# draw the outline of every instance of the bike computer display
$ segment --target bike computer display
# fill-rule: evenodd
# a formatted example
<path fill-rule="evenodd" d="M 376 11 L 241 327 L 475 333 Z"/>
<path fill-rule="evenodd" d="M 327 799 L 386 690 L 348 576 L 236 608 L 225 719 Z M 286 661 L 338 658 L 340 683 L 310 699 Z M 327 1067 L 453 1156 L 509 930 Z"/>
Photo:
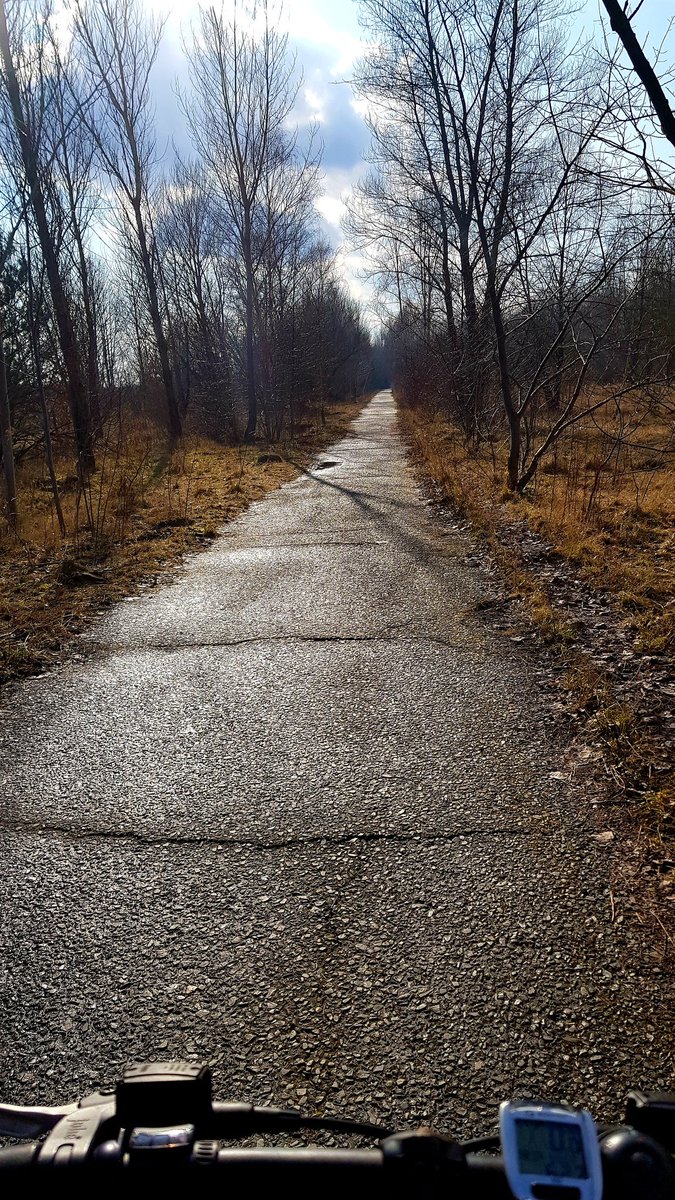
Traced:
<path fill-rule="evenodd" d="M 552 1105 L 530 1101 L 510 1101 L 500 1105 L 500 1133 L 507 1181 L 516 1200 L 536 1200 L 540 1197 L 556 1196 L 563 1200 L 600 1200 L 602 1193 L 602 1172 L 600 1152 L 594 1121 L 589 1111 L 558 1104 Z"/>

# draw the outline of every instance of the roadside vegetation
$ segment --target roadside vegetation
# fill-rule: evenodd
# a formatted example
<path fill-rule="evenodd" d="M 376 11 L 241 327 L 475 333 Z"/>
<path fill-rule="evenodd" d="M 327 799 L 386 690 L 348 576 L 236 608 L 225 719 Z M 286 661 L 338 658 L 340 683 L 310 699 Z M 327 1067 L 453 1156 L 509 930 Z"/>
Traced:
<path fill-rule="evenodd" d="M 368 387 L 371 342 L 358 308 L 339 279 L 333 252 L 320 235 L 315 204 L 321 185 L 321 151 L 314 129 L 292 123 L 301 75 L 271 12 L 203 8 L 186 47 L 191 85 L 180 98 L 189 146 L 184 152 L 159 144 L 153 88 L 164 28 L 139 0 L 76 0 L 65 8 L 48 0 L 0 0 L 0 680 L 37 670 L 54 658 L 92 612 L 214 534 L 219 524 L 295 473 L 313 451 L 342 432 Z"/>
<path fill-rule="evenodd" d="M 503 486 L 506 446 L 497 439 L 475 446 L 458 438 L 456 427 L 442 412 L 413 408 L 403 410 L 403 426 L 443 496 L 452 502 L 453 508 L 490 533 L 498 533 L 500 526 L 524 521 L 580 572 L 581 578 L 611 593 L 634 634 L 636 648 L 646 653 L 672 653 L 675 646 L 675 462 L 668 450 L 673 431 L 658 413 L 647 419 L 644 409 L 635 405 L 633 433 L 618 438 L 610 420 L 589 422 L 561 440 L 523 495 L 509 493 Z"/>
<path fill-rule="evenodd" d="M 481 533 L 547 642 L 559 653 L 571 705 L 584 714 L 603 749 L 609 778 L 620 794 L 610 802 L 629 806 L 659 845 L 661 866 L 675 880 L 672 840 L 675 832 L 672 719 L 674 702 L 673 519 L 675 515 L 675 266 L 672 69 L 659 50 L 642 53 L 626 6 L 603 0 L 608 18 L 603 36 L 579 37 L 579 26 L 551 0 L 479 0 L 469 5 L 441 0 L 362 0 L 363 19 L 371 43 L 357 73 L 357 87 L 368 105 L 372 165 L 351 206 L 348 228 L 369 260 L 385 317 L 378 353 L 387 363 L 412 453 L 436 490 Z"/>
<path fill-rule="evenodd" d="M 612 467 L 606 459 L 613 433 L 595 425 L 564 440 L 523 495 L 509 493 L 502 484 L 506 445 L 467 446 L 445 414 L 416 407 L 403 407 L 400 420 L 414 459 L 437 501 L 448 504 L 487 546 L 511 586 L 511 599 L 521 601 L 526 619 L 533 621 L 544 641 L 565 666 L 561 681 L 569 696 L 569 708 L 588 722 L 588 733 L 602 745 L 613 781 L 630 801 L 646 832 L 659 843 L 668 862 L 675 833 L 675 772 L 673 768 L 673 710 L 675 706 L 675 470 L 671 457 L 648 448 L 615 447 Z M 616 653 L 611 631 L 621 629 L 625 671 L 616 679 Z M 559 564 L 569 567 L 572 581 L 560 594 Z M 658 418 L 643 432 L 653 439 L 664 430 Z M 595 612 L 595 594 L 602 606 L 601 621 Z M 536 537 L 533 556 L 529 531 Z"/>
<path fill-rule="evenodd" d="M 99 442 L 100 466 L 90 480 L 87 500 L 94 515 L 93 528 L 81 521 L 77 484 L 68 459 L 57 458 L 56 468 L 67 534 L 61 537 L 49 483 L 39 462 L 29 460 L 17 475 L 23 499 L 20 533 L 6 528 L 0 536 L 0 683 L 41 672 L 59 661 L 93 617 L 113 602 L 157 581 L 186 555 L 208 545 L 222 527 L 250 505 L 297 475 L 320 449 L 343 435 L 367 398 L 332 404 L 322 418 L 308 419 L 293 435 L 272 443 L 226 445 L 202 435 L 184 435 L 178 448 L 168 454 L 157 450 L 161 442 L 154 427 L 140 424 L 112 445 Z"/>

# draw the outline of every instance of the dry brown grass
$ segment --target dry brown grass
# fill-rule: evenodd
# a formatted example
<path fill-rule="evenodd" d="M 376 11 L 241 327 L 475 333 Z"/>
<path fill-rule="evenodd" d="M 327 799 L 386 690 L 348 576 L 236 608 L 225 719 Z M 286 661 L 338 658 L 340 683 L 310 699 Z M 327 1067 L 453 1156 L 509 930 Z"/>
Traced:
<path fill-rule="evenodd" d="M 610 414 L 568 436 L 545 465 L 523 503 L 529 522 L 578 567 L 584 579 L 615 594 L 637 634 L 637 648 L 650 652 L 672 651 L 675 646 L 675 556 L 675 468 L 673 426 L 660 417 L 642 417 L 638 410 L 632 416 L 633 433 L 627 432 L 627 445 L 616 441 Z"/>
<path fill-rule="evenodd" d="M 675 645 L 675 464 L 672 431 L 662 419 L 643 420 L 635 439 L 648 448 L 626 445 L 617 447 L 609 419 L 587 423 L 561 441 L 522 498 L 512 498 L 504 491 L 506 443 L 469 450 L 454 427 L 444 416 L 406 409 L 401 418 L 411 444 L 442 494 L 451 500 L 455 508 L 488 533 L 523 518 L 575 567 L 583 578 L 617 597 L 636 633 L 638 648 L 649 651 L 670 651 Z M 669 444 L 671 453 L 658 453 L 653 447 Z"/>
<path fill-rule="evenodd" d="M 111 429 L 99 447 L 97 466 L 87 499 L 78 499 L 71 464 L 63 459 L 56 464 L 68 536 L 61 540 L 48 479 L 40 462 L 28 462 L 19 473 L 20 527 L 16 537 L 6 527 L 0 531 L 0 683 L 39 672 L 55 662 L 92 617 L 102 608 L 134 590 L 141 581 L 153 580 L 179 561 L 185 553 L 207 545 L 224 523 L 234 518 L 254 502 L 295 476 L 316 451 L 342 435 L 366 400 L 330 407 L 325 424 L 308 423 L 295 441 L 276 446 L 231 447 L 190 435 L 170 457 L 157 451 L 157 430 L 137 423 L 125 430 Z M 87 528 L 86 504 L 91 512 L 93 530 Z"/>
<path fill-rule="evenodd" d="M 657 452 L 653 447 L 673 446 L 672 431 L 663 420 L 628 414 L 629 423 L 639 426 L 626 445 L 617 445 L 609 420 L 590 422 L 561 441 L 523 497 L 515 498 L 504 490 L 506 444 L 468 449 L 461 435 L 446 417 L 439 414 L 405 408 L 399 417 L 413 454 L 439 495 L 471 523 L 488 545 L 517 594 L 525 598 L 545 640 L 557 647 L 567 663 L 566 683 L 579 708 L 594 709 L 597 728 L 611 758 L 619 764 L 627 781 L 649 787 L 652 762 L 663 761 L 664 753 L 625 702 L 616 699 L 610 682 L 594 662 L 574 647 L 574 631 L 552 604 L 545 589 L 519 553 L 517 532 L 523 521 L 543 536 L 553 552 L 561 555 L 590 586 L 609 592 L 622 609 L 622 619 L 633 632 L 636 652 L 671 656 L 675 647 L 675 464 L 671 454 Z M 661 772 L 660 789 L 650 793 L 651 824 L 658 837 L 675 803 L 675 780 Z"/>

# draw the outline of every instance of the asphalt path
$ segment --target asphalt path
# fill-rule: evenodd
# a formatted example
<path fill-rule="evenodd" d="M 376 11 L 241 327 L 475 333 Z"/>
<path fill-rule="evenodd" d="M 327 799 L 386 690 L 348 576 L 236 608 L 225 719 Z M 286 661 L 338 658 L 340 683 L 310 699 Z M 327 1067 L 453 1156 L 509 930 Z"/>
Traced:
<path fill-rule="evenodd" d="M 616 921 L 610 893 L 611 847 L 596 839 L 599 827 L 587 793 L 567 777 L 564 740 L 554 730 L 536 656 L 490 625 L 479 604 L 495 589 L 460 530 L 434 516 L 405 460 L 390 393 L 382 392 L 312 470 L 250 508 L 205 552 L 190 558 L 175 580 L 114 607 L 91 631 L 86 655 L 8 695 L 0 729 L 0 909 L 2 913 L 1 1099 L 18 1101 L 67 1099 L 114 1077 L 124 1061 L 183 1056 L 212 1062 L 219 1096 L 412 1122 L 424 1120 L 466 1136 L 491 1129 L 498 1098 L 525 1093 L 589 1103 L 599 1115 L 615 1115 L 627 1086 L 672 1086 L 673 984 L 644 963 L 641 927 Z"/>

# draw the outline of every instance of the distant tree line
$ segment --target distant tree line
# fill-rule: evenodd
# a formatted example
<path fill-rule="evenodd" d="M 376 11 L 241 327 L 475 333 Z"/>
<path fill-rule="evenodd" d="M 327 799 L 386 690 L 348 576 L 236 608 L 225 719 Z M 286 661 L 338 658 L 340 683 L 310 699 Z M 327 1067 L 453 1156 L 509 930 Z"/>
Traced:
<path fill-rule="evenodd" d="M 370 257 L 382 305 L 392 378 L 402 399 L 436 405 L 453 417 L 469 443 L 507 438 L 507 486 L 522 491 L 558 439 L 594 413 L 617 411 L 636 402 L 669 406 L 675 335 L 675 231 L 672 218 L 673 190 L 648 161 L 654 133 L 617 56 L 574 40 L 555 0 L 361 0 L 372 41 L 358 72 L 357 86 L 368 102 L 372 165 L 352 207 L 350 226 L 357 243 Z"/>
<path fill-rule="evenodd" d="M 64 13 L 47 0 L 0 0 L 0 425 L 6 516 L 17 521 L 16 465 L 26 454 L 44 453 L 59 510 L 53 443 L 70 442 L 80 487 L 96 468 L 97 443 L 108 417 L 120 404 L 154 418 L 170 446 L 179 441 L 187 424 L 216 436 L 275 439 L 295 431 L 309 412 L 321 415 L 329 403 L 364 390 L 369 366 L 369 338 L 358 309 L 338 279 L 331 251 L 318 234 L 315 202 L 320 184 L 320 152 L 314 136 L 301 137 L 291 124 L 299 77 L 286 42 L 262 6 L 251 19 L 204 7 L 188 54 L 191 87 L 180 97 L 193 152 L 186 160 L 157 144 L 153 75 L 163 30 L 137 0 L 73 0 Z"/>

